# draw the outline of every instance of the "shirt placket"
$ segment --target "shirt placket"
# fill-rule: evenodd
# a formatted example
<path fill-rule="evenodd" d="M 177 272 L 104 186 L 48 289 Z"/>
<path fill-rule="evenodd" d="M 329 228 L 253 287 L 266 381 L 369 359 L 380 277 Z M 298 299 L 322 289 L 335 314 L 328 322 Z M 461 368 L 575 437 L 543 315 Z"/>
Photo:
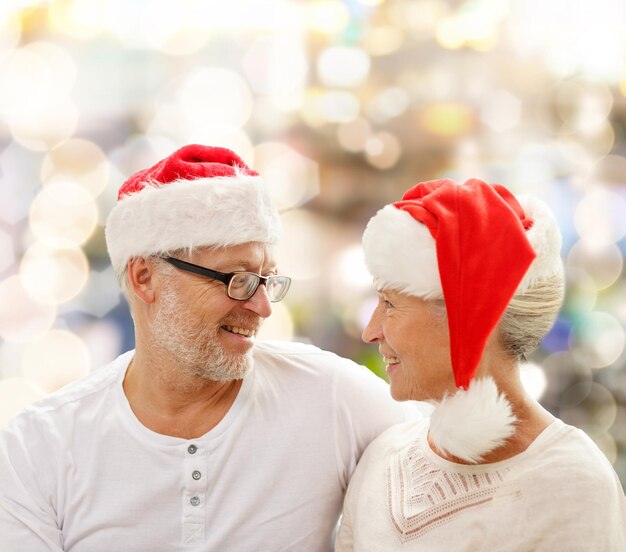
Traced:
<path fill-rule="evenodd" d="M 183 474 L 184 481 L 183 490 L 183 543 L 187 544 L 204 543 L 206 518 L 205 511 L 208 478 L 206 473 L 207 463 L 207 451 L 199 444 L 193 443 L 188 445 L 185 451 L 185 460 L 183 464 Z"/>

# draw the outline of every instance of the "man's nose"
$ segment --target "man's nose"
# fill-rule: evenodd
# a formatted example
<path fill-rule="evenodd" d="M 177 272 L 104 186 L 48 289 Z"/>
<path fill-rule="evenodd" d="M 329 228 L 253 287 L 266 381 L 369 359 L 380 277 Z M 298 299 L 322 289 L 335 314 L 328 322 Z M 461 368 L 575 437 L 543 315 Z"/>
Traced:
<path fill-rule="evenodd" d="M 266 318 L 270 316 L 272 312 L 272 308 L 265 285 L 260 284 L 252 297 L 245 301 L 244 306 L 255 313 L 262 318 Z"/>

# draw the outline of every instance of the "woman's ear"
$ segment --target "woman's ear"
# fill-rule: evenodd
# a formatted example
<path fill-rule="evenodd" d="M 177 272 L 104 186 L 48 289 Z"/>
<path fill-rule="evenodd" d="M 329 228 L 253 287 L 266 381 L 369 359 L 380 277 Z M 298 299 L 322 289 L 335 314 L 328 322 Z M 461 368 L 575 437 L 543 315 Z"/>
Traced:
<path fill-rule="evenodd" d="M 138 299 L 144 303 L 149 304 L 153 303 L 155 298 L 155 286 L 156 282 L 155 273 L 155 267 L 153 262 L 143 257 L 137 257 L 129 259 L 127 268 L 128 276 L 128 284 L 129 289 Z"/>

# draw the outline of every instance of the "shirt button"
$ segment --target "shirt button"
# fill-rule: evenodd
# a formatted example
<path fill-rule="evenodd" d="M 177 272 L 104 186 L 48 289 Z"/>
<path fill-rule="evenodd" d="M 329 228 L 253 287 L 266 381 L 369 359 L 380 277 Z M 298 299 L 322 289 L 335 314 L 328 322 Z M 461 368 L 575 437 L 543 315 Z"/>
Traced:
<path fill-rule="evenodd" d="M 191 506 L 197 506 L 200 504 L 200 500 L 199 497 L 195 496 L 190 499 Z"/>
<path fill-rule="evenodd" d="M 195 454 L 197 451 L 197 447 L 193 444 L 188 447 L 188 453 L 191 454 Z"/>
<path fill-rule="evenodd" d="M 197 470 L 196 470 L 192 472 L 192 478 L 195 480 L 199 480 L 201 477 L 201 472 Z"/>

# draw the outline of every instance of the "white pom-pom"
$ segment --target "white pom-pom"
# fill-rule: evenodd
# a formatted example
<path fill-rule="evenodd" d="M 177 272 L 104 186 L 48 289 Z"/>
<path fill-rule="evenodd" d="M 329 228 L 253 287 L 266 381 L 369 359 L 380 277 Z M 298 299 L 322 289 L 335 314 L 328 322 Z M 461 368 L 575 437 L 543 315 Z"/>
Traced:
<path fill-rule="evenodd" d="M 460 389 L 453 395 L 446 397 L 436 405 L 431 415 L 430 436 L 434 444 L 440 451 L 471 463 L 477 463 L 489 452 L 501 446 L 515 431 L 516 418 L 513 414 L 511 406 L 504 395 L 500 393 L 493 379 L 489 377 L 473 381 L 467 391 Z"/>

